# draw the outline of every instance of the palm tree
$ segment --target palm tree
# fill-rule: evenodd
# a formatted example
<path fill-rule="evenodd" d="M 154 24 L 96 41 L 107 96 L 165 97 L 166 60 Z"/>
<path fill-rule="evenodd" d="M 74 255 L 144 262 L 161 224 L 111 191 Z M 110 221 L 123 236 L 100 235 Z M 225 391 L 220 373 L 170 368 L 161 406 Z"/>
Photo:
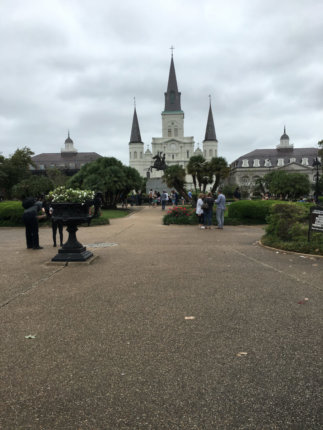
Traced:
<path fill-rule="evenodd" d="M 174 165 L 166 168 L 163 178 L 166 184 L 169 188 L 175 188 L 181 196 L 182 196 L 188 201 L 189 201 L 189 197 L 185 189 L 185 180 L 186 174 L 185 170 L 182 166 L 178 165 Z"/>
<path fill-rule="evenodd" d="M 214 175 L 215 179 L 215 180 L 214 184 L 212 188 L 212 193 L 215 193 L 219 185 L 222 180 L 229 176 L 230 170 L 230 169 L 226 160 L 222 157 L 214 157 L 210 160 L 209 165 L 210 171 L 210 175 L 212 175 L 212 180 Z"/>
<path fill-rule="evenodd" d="M 186 167 L 187 173 L 191 175 L 192 177 L 193 182 L 195 190 L 196 193 L 197 191 L 197 184 L 200 189 L 201 189 L 205 182 L 205 178 L 208 177 L 208 173 L 207 164 L 208 164 L 205 159 L 202 155 L 195 155 L 190 158 L 188 163 Z M 206 183 L 204 187 L 205 188 L 206 187 Z"/>

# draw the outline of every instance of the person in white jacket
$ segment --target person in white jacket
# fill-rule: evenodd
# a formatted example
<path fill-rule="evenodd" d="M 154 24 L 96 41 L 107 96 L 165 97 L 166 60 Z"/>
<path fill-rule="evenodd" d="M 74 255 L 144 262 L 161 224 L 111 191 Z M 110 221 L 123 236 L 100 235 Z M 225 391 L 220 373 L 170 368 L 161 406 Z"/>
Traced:
<path fill-rule="evenodd" d="M 196 215 L 198 216 L 199 228 L 203 229 L 205 228 L 203 224 L 204 224 L 203 213 L 203 209 L 202 209 L 204 194 L 200 193 L 198 197 L 197 203 L 196 206 Z"/>

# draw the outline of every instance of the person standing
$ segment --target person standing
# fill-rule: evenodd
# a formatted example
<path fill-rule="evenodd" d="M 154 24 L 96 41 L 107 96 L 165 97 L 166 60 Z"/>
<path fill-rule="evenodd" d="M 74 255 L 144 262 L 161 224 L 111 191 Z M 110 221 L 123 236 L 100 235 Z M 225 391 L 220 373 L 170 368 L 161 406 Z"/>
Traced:
<path fill-rule="evenodd" d="M 211 192 L 209 192 L 204 200 L 204 206 L 208 205 L 206 206 L 208 207 L 203 209 L 204 215 L 204 223 L 205 229 L 211 229 L 212 224 L 213 212 L 214 199 Z"/>
<path fill-rule="evenodd" d="M 45 209 L 41 207 L 43 205 L 41 201 L 37 201 L 33 198 L 28 198 L 23 201 L 22 205 L 25 209 L 22 217 L 26 230 L 26 238 L 27 248 L 36 250 L 44 248 L 39 245 L 38 220 L 46 217 L 46 214 L 38 215 L 39 211 L 45 212 Z"/>
<path fill-rule="evenodd" d="M 148 199 L 149 207 L 152 206 L 153 206 L 153 201 L 154 193 L 152 189 L 151 188 L 148 195 Z"/>
<path fill-rule="evenodd" d="M 53 247 L 56 247 L 57 245 L 56 238 L 57 234 L 57 230 L 59 231 L 60 245 L 62 248 L 63 244 L 63 224 L 61 220 L 58 220 L 54 221 L 53 216 L 53 212 L 54 212 L 52 207 L 49 207 L 49 216 L 51 217 L 52 227 Z"/>
<path fill-rule="evenodd" d="M 222 190 L 220 187 L 218 190 L 218 196 L 215 202 L 216 204 L 216 216 L 217 222 L 218 224 L 217 229 L 223 229 L 224 221 L 224 214 L 226 206 L 226 199 L 224 194 L 222 194 Z"/>
<path fill-rule="evenodd" d="M 196 208 L 196 215 L 198 216 L 199 228 L 204 229 L 205 229 L 204 225 L 203 224 L 203 211 L 202 207 L 203 203 L 204 194 L 200 193 L 197 201 Z"/>
<path fill-rule="evenodd" d="M 168 199 L 168 193 L 167 195 L 166 191 L 163 191 L 161 195 L 162 210 L 165 210 L 166 203 Z"/>
<path fill-rule="evenodd" d="M 237 187 L 234 192 L 233 194 L 234 200 L 239 201 L 237 200 L 241 200 L 241 193 L 239 187 Z"/>

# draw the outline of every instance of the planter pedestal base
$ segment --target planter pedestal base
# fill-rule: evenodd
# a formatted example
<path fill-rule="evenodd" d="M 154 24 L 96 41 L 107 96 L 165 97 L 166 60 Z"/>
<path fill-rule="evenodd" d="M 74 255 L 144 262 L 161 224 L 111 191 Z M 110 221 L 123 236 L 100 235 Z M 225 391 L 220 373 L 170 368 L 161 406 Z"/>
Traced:
<path fill-rule="evenodd" d="M 74 250 L 67 250 L 63 249 L 63 248 L 59 250 L 55 257 L 53 257 L 51 261 L 63 261 L 72 262 L 81 261 L 85 261 L 92 257 L 93 253 L 89 251 L 87 251 L 85 247 L 83 247 L 79 249 L 81 250 L 72 249 Z"/>
<path fill-rule="evenodd" d="M 51 261 L 56 262 L 80 262 L 85 261 L 92 257 L 93 253 L 85 249 L 87 248 L 79 242 L 76 237 L 76 233 L 78 229 L 77 225 L 84 223 L 89 223 L 91 216 L 89 216 L 89 204 L 71 203 L 52 203 L 53 211 L 53 220 L 62 222 L 63 224 L 67 226 L 68 238 L 67 242 L 60 248 L 57 254 L 53 257 Z"/>

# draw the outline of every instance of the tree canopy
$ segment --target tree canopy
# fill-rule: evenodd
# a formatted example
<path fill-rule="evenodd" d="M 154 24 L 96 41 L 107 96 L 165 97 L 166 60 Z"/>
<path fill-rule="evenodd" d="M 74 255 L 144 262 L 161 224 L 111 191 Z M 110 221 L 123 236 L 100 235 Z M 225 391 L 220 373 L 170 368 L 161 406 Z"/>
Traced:
<path fill-rule="evenodd" d="M 164 173 L 163 179 L 165 180 L 166 184 L 169 188 L 175 188 L 177 192 L 187 200 L 189 200 L 189 197 L 185 188 L 185 178 L 186 174 L 185 170 L 182 166 L 178 165 L 174 165 L 167 167 Z"/>
<path fill-rule="evenodd" d="M 23 199 L 29 196 L 40 197 L 46 194 L 55 188 L 53 181 L 46 176 L 31 175 L 28 178 L 23 180 L 17 184 L 12 187 L 12 196 L 19 199 Z"/>
<path fill-rule="evenodd" d="M 197 187 L 202 190 L 203 185 L 205 182 L 207 183 L 209 177 L 208 164 L 205 159 L 202 155 L 195 155 L 190 158 L 188 163 L 186 167 L 187 173 L 191 175 L 192 177 L 194 187 L 196 193 L 197 189 Z"/>
<path fill-rule="evenodd" d="M 99 190 L 103 195 L 103 203 L 105 207 L 116 207 L 116 205 L 122 196 L 128 195 L 129 192 L 134 189 L 138 191 L 142 185 L 142 180 L 136 169 L 123 165 L 122 162 L 112 157 L 102 157 L 82 167 L 78 173 L 68 180 L 66 186 L 75 188 L 88 189 L 98 192 Z"/>
<path fill-rule="evenodd" d="M 202 155 L 191 156 L 186 168 L 187 172 L 190 176 L 191 174 L 194 186 L 196 192 L 198 187 L 201 191 L 205 192 L 207 184 L 213 184 L 211 192 L 215 193 L 222 180 L 226 178 L 229 174 L 230 170 L 227 161 L 222 157 L 213 157 L 210 161 L 206 161 Z"/>
<path fill-rule="evenodd" d="M 34 153 L 27 147 L 16 150 L 14 154 L 6 158 L 2 156 L 0 158 L 0 189 L 5 198 L 12 198 L 12 190 L 13 186 L 17 184 L 31 175 L 30 169 L 30 165 L 33 165 L 31 157 Z"/>
<path fill-rule="evenodd" d="M 308 176 L 304 174 L 298 173 L 290 173 L 282 171 L 276 170 L 265 175 L 264 180 L 266 187 L 269 191 L 271 193 L 277 196 L 282 195 L 284 199 L 287 198 L 295 199 L 309 194 L 311 186 Z"/>

